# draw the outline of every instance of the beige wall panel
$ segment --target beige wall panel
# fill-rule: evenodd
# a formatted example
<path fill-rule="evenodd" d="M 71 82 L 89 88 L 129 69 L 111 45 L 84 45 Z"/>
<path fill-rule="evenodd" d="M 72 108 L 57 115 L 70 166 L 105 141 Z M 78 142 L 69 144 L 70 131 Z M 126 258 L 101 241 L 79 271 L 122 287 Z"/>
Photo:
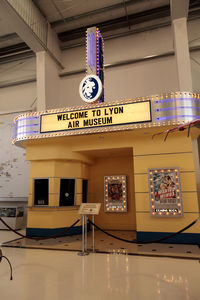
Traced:
<path fill-rule="evenodd" d="M 81 193 L 75 195 L 75 205 L 80 205 L 82 202 L 82 193 L 80 194 Z"/>
<path fill-rule="evenodd" d="M 134 155 L 156 154 L 165 153 L 189 152 L 193 151 L 192 150 L 192 146 L 191 139 L 187 137 L 187 132 L 176 132 L 169 134 L 167 139 L 164 142 L 165 134 L 160 135 L 156 136 L 152 139 L 153 133 L 151 134 L 149 129 L 148 128 L 149 135 L 145 136 L 141 135 L 140 136 L 137 140 L 137 143 L 134 143 Z M 164 128 L 160 127 L 160 132 L 162 132 Z"/>
<path fill-rule="evenodd" d="M 59 206 L 59 194 L 49 194 L 49 206 Z"/>
<path fill-rule="evenodd" d="M 50 178 L 49 181 L 49 193 L 55 193 L 59 194 L 60 192 L 60 179 L 58 178 Z"/>
<path fill-rule="evenodd" d="M 182 199 L 183 207 L 184 212 L 198 212 L 199 210 L 198 206 L 197 193 L 195 192 L 190 192 L 184 193 L 183 191 L 182 195 Z M 149 194 L 147 193 L 137 193 L 135 194 L 136 212 L 149 212 L 150 214 L 149 199 Z"/>
<path fill-rule="evenodd" d="M 76 184 L 75 182 L 76 186 L 76 190 L 75 193 L 82 193 L 82 179 L 78 179 L 80 178 L 76 179 Z"/>
<path fill-rule="evenodd" d="M 90 193 L 90 191 L 87 196 L 87 202 L 91 203 L 95 203 L 95 197 L 94 193 Z"/>
<path fill-rule="evenodd" d="M 70 162 L 60 161 L 56 161 L 55 164 L 55 177 L 68 178 L 77 178 L 77 177 L 81 178 L 81 163 L 77 162 Z"/>
<path fill-rule="evenodd" d="M 134 173 L 147 173 L 147 169 L 150 168 L 158 168 L 179 167 L 181 172 L 182 171 L 193 171 L 194 169 L 193 154 L 191 153 L 179 153 L 175 154 L 171 153 L 171 154 L 152 155 L 142 156 L 134 156 Z"/>
<path fill-rule="evenodd" d="M 193 173 L 187 172 L 189 173 L 180 173 L 181 190 L 184 191 L 197 191 L 196 179 L 194 171 Z"/>
<path fill-rule="evenodd" d="M 180 230 L 198 218 L 198 213 L 186 213 L 185 212 L 184 217 L 170 218 L 165 217 L 161 218 L 157 217 L 151 217 L 150 214 L 146 213 L 138 213 L 136 214 L 137 226 L 137 231 L 168 232 L 176 232 Z M 186 233 L 199 233 L 200 231 L 200 223 L 199 220 L 196 224 L 186 231 Z"/>
<path fill-rule="evenodd" d="M 91 175 L 90 172 L 91 174 L 90 165 L 82 163 L 81 168 L 82 178 L 85 179 L 89 179 Z"/>
<path fill-rule="evenodd" d="M 150 191 L 148 189 L 148 175 L 146 174 L 135 174 L 134 180 L 135 186 L 135 190 L 136 194 L 138 192 L 146 192 Z"/>
<path fill-rule="evenodd" d="M 33 179 L 29 177 L 29 195 L 32 195 L 33 193 Z"/>
<path fill-rule="evenodd" d="M 33 206 L 34 204 L 34 200 L 32 195 L 29 195 L 28 198 L 28 206 Z"/>
<path fill-rule="evenodd" d="M 29 210 L 27 227 L 40 228 L 55 228 L 68 227 L 72 225 L 76 220 L 80 218 L 80 217 L 77 212 L 77 210 L 67 211 L 57 210 L 52 211 L 51 209 L 47 209 L 46 211 L 33 211 Z M 78 223 L 77 226 L 81 226 L 81 223 Z"/>
<path fill-rule="evenodd" d="M 197 193 L 195 192 L 190 192 L 184 193 L 183 191 L 182 195 L 182 199 L 183 207 L 184 212 L 197 212 L 199 211 L 198 202 Z"/>
<path fill-rule="evenodd" d="M 55 165 L 54 161 L 31 161 L 30 170 L 30 177 L 35 178 L 45 178 L 54 177 L 55 171 Z"/>
<path fill-rule="evenodd" d="M 90 197 L 90 201 L 100 203 L 102 204 L 99 215 L 95 217 L 96 223 L 104 228 L 109 229 L 120 229 L 135 230 L 136 226 L 135 215 L 135 209 L 134 190 L 133 179 L 132 156 L 118 156 L 120 157 L 100 158 L 96 159 L 95 163 L 92 167 L 92 173 L 91 180 L 90 184 L 92 185 L 92 193 Z M 127 198 L 128 203 L 127 205 L 128 209 L 128 213 L 110 213 L 104 212 L 104 177 L 109 175 L 127 175 Z"/>
<path fill-rule="evenodd" d="M 181 190 L 184 191 L 197 191 L 195 173 L 189 172 L 187 173 L 180 173 Z M 135 174 L 135 192 L 148 192 L 148 175 L 146 174 Z"/>
<path fill-rule="evenodd" d="M 142 212 L 146 211 L 148 212 L 150 211 L 149 202 L 149 194 L 147 193 L 136 193 L 135 196 L 136 212 L 140 211 Z"/>

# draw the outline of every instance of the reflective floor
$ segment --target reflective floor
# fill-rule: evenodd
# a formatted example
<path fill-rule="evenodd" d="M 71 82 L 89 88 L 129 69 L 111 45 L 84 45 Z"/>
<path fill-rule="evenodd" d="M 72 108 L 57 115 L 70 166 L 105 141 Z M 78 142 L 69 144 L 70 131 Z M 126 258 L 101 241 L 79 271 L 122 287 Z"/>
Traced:
<path fill-rule="evenodd" d="M 189 258 L 200 259 L 200 248 L 196 245 L 185 245 L 160 243 L 146 244 L 129 243 L 119 240 L 113 238 L 99 231 L 95 231 L 95 248 L 96 252 L 105 253 L 120 253 L 136 255 L 148 255 L 155 256 L 176 257 Z M 46 249 L 70 251 L 80 251 L 82 248 L 82 236 L 80 235 L 68 236 L 37 241 L 28 239 L 20 238 L 15 235 L 14 240 L 9 242 L 3 245 L 5 246 L 21 248 L 29 248 Z M 136 241 L 136 231 L 116 231 L 108 231 L 118 237 L 131 241 Z M 87 238 L 87 249 L 91 252 L 93 248 L 92 239 L 92 232 L 90 231 Z"/>
<path fill-rule="evenodd" d="M 76 299 L 87 300 L 110 300 L 133 299 L 141 300 L 145 299 L 150 300 L 200 300 L 200 265 L 199 260 L 167 258 L 163 257 L 156 257 L 134 256 L 118 254 L 90 254 L 87 256 L 78 256 L 76 252 L 30 249 L 11 248 L 3 247 L 2 251 L 10 260 L 13 266 L 13 281 L 9 281 L 9 267 L 4 258 L 0 264 L 0 290 L 1 300 L 13 299 L 18 300 L 62 300 L 66 299 L 72 300 Z M 0 231 L 0 242 L 11 240 L 15 237 L 11 232 Z"/>

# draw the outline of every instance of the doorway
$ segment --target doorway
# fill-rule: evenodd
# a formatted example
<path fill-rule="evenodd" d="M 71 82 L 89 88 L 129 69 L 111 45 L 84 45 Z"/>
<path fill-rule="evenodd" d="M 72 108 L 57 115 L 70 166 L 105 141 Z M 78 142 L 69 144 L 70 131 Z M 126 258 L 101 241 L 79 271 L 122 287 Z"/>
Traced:
<path fill-rule="evenodd" d="M 91 177 L 88 184 L 88 202 L 101 203 L 101 208 L 100 213 L 95 219 L 96 224 L 105 229 L 112 230 L 136 230 L 136 214 L 135 203 L 134 182 L 133 159 L 133 148 L 118 148 L 116 149 L 109 149 L 101 150 L 87 151 L 87 155 L 93 158 L 94 163 L 91 167 Z M 127 188 L 126 195 L 127 193 L 127 212 L 106 212 L 104 209 L 104 176 L 116 176 L 125 175 L 127 180 L 126 184 Z"/>

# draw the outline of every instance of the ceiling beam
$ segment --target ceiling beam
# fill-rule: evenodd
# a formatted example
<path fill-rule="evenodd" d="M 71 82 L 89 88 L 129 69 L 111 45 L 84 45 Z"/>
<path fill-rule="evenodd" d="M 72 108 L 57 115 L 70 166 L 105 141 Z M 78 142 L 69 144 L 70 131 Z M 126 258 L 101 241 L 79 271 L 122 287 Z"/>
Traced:
<path fill-rule="evenodd" d="M 35 52 L 46 51 L 61 69 L 63 67 L 60 61 L 60 56 L 61 56 L 56 34 L 53 31 L 45 18 L 41 14 L 35 6 L 31 0 L 27 0 L 22 2 L 21 0 L 0 0 L 0 17 L 7 19 L 9 24 L 10 28 L 17 33 L 26 44 Z"/>
<path fill-rule="evenodd" d="M 112 11 L 120 8 L 124 8 L 124 3 L 122 2 L 109 6 L 105 7 L 90 11 L 77 15 L 76 15 L 59 20 L 52 22 L 51 23 L 51 27 L 54 28 L 58 27 L 64 24 L 64 23 L 68 23 L 72 21 L 75 21 L 80 20 L 84 18 L 93 16 L 98 14 L 102 14 L 106 12 Z M 135 0 L 128 0 L 127 2 L 126 0 L 126 5 L 134 4 L 137 1 Z"/>
<path fill-rule="evenodd" d="M 176 19 L 183 18 L 183 17 L 187 18 L 188 16 L 189 8 L 189 4 L 190 0 L 170 0 L 171 17 L 172 21 Z"/>
<path fill-rule="evenodd" d="M 128 26 L 127 25 L 127 16 L 123 16 L 123 17 L 118 18 L 102 22 L 99 24 L 88 24 L 87 26 L 71 30 L 58 33 L 58 38 L 63 42 L 64 42 L 70 39 L 74 39 L 78 38 L 83 37 L 87 28 L 89 27 L 98 26 L 102 33 L 103 32 L 120 28 Z M 166 6 L 160 7 L 134 14 L 128 15 L 130 25 L 133 25 L 145 22 L 151 20 L 167 17 L 170 17 L 170 7 L 171 6 L 167 5 Z"/>

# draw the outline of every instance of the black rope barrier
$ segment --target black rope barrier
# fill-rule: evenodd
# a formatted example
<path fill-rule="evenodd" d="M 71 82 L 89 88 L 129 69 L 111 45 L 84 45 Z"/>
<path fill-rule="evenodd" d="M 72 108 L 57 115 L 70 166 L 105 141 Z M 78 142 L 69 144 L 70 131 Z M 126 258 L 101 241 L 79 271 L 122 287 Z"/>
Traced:
<path fill-rule="evenodd" d="M 166 240 L 167 239 L 171 238 L 185 231 L 194 225 L 200 219 L 197 219 L 182 229 L 175 233 L 173 233 L 167 236 L 156 240 L 148 241 L 140 241 L 140 242 L 128 240 L 118 237 L 110 233 L 109 233 L 98 226 L 90 220 L 88 218 L 89 223 L 102 232 L 111 237 L 128 243 L 142 244 L 146 244 L 155 243 Z"/>
<path fill-rule="evenodd" d="M 2 262 L 3 257 L 8 263 L 10 267 L 10 280 L 13 280 L 13 273 L 12 266 L 10 261 L 7 257 L 2 254 L 2 250 L 0 248 L 0 262 Z"/>
<path fill-rule="evenodd" d="M 76 225 L 80 220 L 81 219 L 76 220 L 71 226 L 64 229 L 57 233 L 56 234 L 45 237 L 29 237 L 22 234 L 18 232 L 12 228 L 0 217 L 0 220 L 7 228 L 23 238 L 34 240 L 44 240 L 48 239 L 55 238 L 62 236 L 64 233 L 68 231 Z"/>
<path fill-rule="evenodd" d="M 13 273 L 12 266 L 10 262 L 10 260 L 5 256 L 3 255 L 0 257 L 6 259 L 9 265 L 10 269 L 10 280 L 13 280 Z"/>

